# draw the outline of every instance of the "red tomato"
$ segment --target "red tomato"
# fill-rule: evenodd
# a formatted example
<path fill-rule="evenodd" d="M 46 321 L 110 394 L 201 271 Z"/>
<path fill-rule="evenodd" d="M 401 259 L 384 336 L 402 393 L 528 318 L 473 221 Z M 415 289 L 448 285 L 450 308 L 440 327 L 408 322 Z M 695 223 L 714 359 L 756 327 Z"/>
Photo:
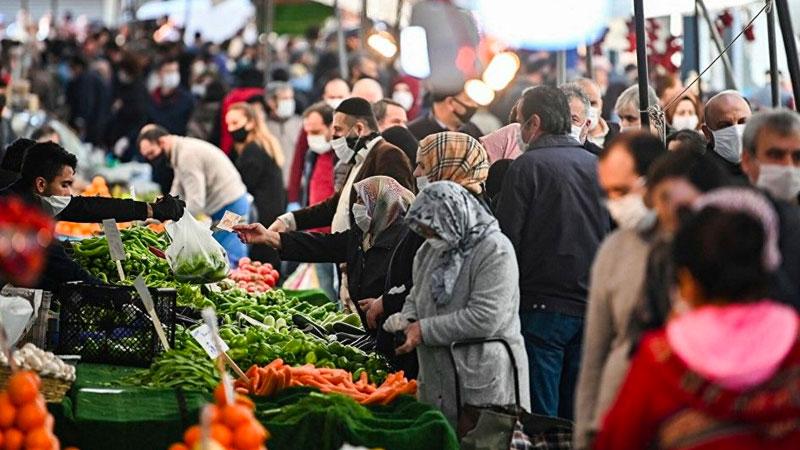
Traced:
<path fill-rule="evenodd" d="M 273 270 L 271 274 L 271 275 L 276 281 L 280 279 L 280 275 L 278 271 L 277 270 Z"/>
<path fill-rule="evenodd" d="M 258 261 L 254 261 L 253 263 L 252 261 L 252 266 L 257 267 L 259 267 L 263 264 L 262 263 Z"/>
<path fill-rule="evenodd" d="M 239 266 L 245 265 L 251 263 L 251 259 L 247 257 L 242 257 L 244 258 L 240 258 L 238 262 Z"/>
<path fill-rule="evenodd" d="M 276 280 L 271 275 L 269 276 L 264 277 L 264 283 L 265 283 L 271 287 L 275 286 Z"/>

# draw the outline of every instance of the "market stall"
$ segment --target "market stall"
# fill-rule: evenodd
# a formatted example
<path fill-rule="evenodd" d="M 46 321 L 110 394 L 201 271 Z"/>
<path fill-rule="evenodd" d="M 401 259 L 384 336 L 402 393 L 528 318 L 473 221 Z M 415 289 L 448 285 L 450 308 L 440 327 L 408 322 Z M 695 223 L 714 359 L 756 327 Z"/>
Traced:
<path fill-rule="evenodd" d="M 242 368 L 234 386 L 255 401 L 254 416 L 269 432 L 268 448 L 300 448 L 339 449 L 343 443 L 397 449 L 458 448 L 455 433 L 439 410 L 415 401 L 416 382 L 393 370 L 385 359 L 374 352 L 374 342 L 364 332 L 357 314 L 344 313 L 320 291 L 285 291 L 275 287 L 281 276 L 271 266 L 244 259 L 233 269 L 205 271 L 207 259 L 201 260 L 190 272 L 208 274 L 202 279 L 190 279 L 181 273 L 170 246 L 176 242 L 166 233 L 133 223 L 120 231 L 72 241 L 72 255 L 92 274 L 108 284 L 103 286 L 71 284 L 53 293 L 53 314 L 40 316 L 49 331 L 39 344 L 59 354 L 80 355 L 71 389 L 47 404 L 63 446 L 85 448 L 168 448 L 171 443 L 185 441 L 184 430 L 197 423 L 202 406 L 208 403 L 221 378 L 218 363 L 207 342 L 217 334 L 233 374 Z M 212 333 L 200 313 L 203 308 L 214 309 L 218 319 Z M 125 255 L 118 263 L 112 255 L 119 246 Z M 97 182 L 91 185 L 103 195 L 107 188 Z"/>

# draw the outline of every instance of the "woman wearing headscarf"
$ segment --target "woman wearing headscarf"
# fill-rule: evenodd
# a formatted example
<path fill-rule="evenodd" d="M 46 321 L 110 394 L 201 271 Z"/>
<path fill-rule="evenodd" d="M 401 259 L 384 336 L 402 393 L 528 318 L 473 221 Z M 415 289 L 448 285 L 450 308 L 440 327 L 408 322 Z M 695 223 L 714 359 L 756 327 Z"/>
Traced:
<path fill-rule="evenodd" d="M 445 180 L 454 182 L 460 185 L 486 204 L 484 184 L 488 176 L 489 164 L 489 159 L 486 151 L 479 141 L 466 134 L 457 132 L 443 132 L 431 135 L 421 140 L 416 160 L 417 164 L 413 175 L 417 177 L 418 187 L 421 191 L 428 183 Z"/>
<path fill-rule="evenodd" d="M 686 219 L 675 236 L 671 253 L 677 287 L 671 318 L 663 328 L 647 336 L 641 344 L 614 404 L 606 416 L 594 447 L 599 450 L 652 449 L 800 449 L 800 404 L 797 400 L 800 378 L 800 319 L 793 309 L 767 297 L 770 277 L 781 264 L 778 217 L 769 202 L 757 192 L 741 188 L 723 188 L 704 195 L 694 205 L 695 215 Z"/>
<path fill-rule="evenodd" d="M 420 189 L 429 182 L 442 181 L 451 181 L 462 185 L 482 204 L 487 205 L 484 186 L 488 175 L 488 157 L 484 149 L 477 140 L 463 133 L 451 132 L 444 132 L 429 136 L 421 141 L 416 158 L 417 162 L 415 173 Z M 425 239 L 413 232 L 407 231 L 401 242 L 399 243 L 390 263 L 383 295 L 377 298 L 369 298 L 361 301 L 358 306 L 366 313 L 369 327 L 378 329 L 377 350 L 391 358 L 397 367 L 402 369 L 410 376 L 414 377 L 418 369 L 417 357 L 414 353 L 398 356 L 394 355 L 394 336 L 381 328 L 384 319 L 402 310 L 407 296 L 414 283 L 412 267 L 415 256 Z"/>
<path fill-rule="evenodd" d="M 519 302 L 518 269 L 514 250 L 510 242 L 502 233 L 495 218 L 465 189 L 453 182 L 436 182 L 427 187 L 420 193 L 406 216 L 407 227 L 426 239 L 415 259 L 413 268 L 414 284 L 402 311 L 388 318 L 383 328 L 390 332 L 405 331 L 405 343 L 396 349 L 400 355 L 416 348 L 419 361 L 419 398 L 440 408 L 452 423 L 456 423 L 455 380 L 449 353 L 449 345 L 456 341 L 497 337 L 505 339 L 511 347 L 518 369 L 521 405 L 530 410 L 527 360 L 518 314 Z M 462 403 L 475 405 L 492 404 L 509 405 L 514 403 L 515 393 L 509 356 L 499 343 L 475 345 L 458 349 L 456 359 L 461 383 Z"/>
<path fill-rule="evenodd" d="M 346 263 L 350 294 L 354 302 L 367 298 L 375 298 L 383 293 L 387 269 L 394 249 L 406 230 L 403 218 L 414 199 L 414 194 L 400 185 L 395 179 L 384 176 L 374 176 L 353 184 L 357 199 L 352 208 L 352 215 L 356 226 L 344 232 L 329 234 L 293 231 L 281 233 L 270 231 L 260 224 L 241 225 L 234 228 L 244 243 L 266 244 L 278 250 L 282 259 L 290 261 L 322 263 Z M 366 329 L 366 315 L 359 309 L 360 316 Z"/>

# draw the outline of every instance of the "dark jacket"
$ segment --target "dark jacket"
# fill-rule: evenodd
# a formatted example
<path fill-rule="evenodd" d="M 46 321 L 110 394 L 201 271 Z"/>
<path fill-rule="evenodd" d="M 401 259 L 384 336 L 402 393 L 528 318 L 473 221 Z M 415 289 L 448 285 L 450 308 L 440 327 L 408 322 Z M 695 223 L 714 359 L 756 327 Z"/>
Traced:
<path fill-rule="evenodd" d="M 125 161 L 135 158 L 139 152 L 136 143 L 139 131 L 147 122 L 148 94 L 144 83 L 141 79 L 137 79 L 131 83 L 127 84 L 119 83 L 116 92 L 116 99 L 121 102 L 120 108 L 114 113 L 112 119 L 109 123 L 108 136 L 109 145 L 114 145 L 119 139 L 127 137 L 129 142 L 128 149 L 121 158 Z"/>
<path fill-rule="evenodd" d="M 354 180 L 354 184 L 367 178 L 381 175 L 393 178 L 404 187 L 414 192 L 416 183 L 408 158 L 402 150 L 382 139 L 369 153 Z M 298 210 L 293 212 L 298 230 L 326 227 L 331 225 L 337 206 L 341 192 L 337 191 L 334 195 L 319 204 Z M 355 199 L 355 192 L 351 192 L 350 207 Z"/>
<path fill-rule="evenodd" d="M 589 270 L 599 245 L 609 230 L 610 220 L 602 200 L 601 190 L 597 178 L 597 158 L 578 145 L 577 141 L 566 135 L 546 135 L 533 142 L 527 151 L 516 160 L 508 170 L 498 202 L 496 214 L 502 230 L 515 247 L 519 264 L 521 297 L 520 306 L 523 311 L 540 309 L 577 316 L 584 315 L 588 286 Z"/>
<path fill-rule="evenodd" d="M 168 96 L 162 96 L 158 90 L 150 96 L 150 101 L 147 108 L 147 112 L 149 121 L 165 128 L 169 133 L 182 136 L 187 135 L 187 125 L 194 107 L 194 101 L 192 95 L 182 88 L 179 87 Z"/>
<path fill-rule="evenodd" d="M 286 210 L 286 193 L 284 188 L 281 169 L 259 144 L 252 142 L 245 146 L 241 154 L 237 157 L 235 165 L 249 193 L 253 196 L 255 205 L 257 209 L 259 222 L 269 227 L 276 218 Z M 255 245 L 251 251 L 251 258 L 258 261 L 270 263 L 277 267 L 280 261 L 277 252 L 267 246 L 261 245 Z"/>
<path fill-rule="evenodd" d="M 363 232 L 356 226 L 345 232 L 331 234 L 296 232 L 281 233 L 281 248 L 280 255 L 284 260 L 303 262 L 326 263 L 346 263 L 350 296 L 354 303 L 367 298 L 377 298 L 383 294 L 389 263 L 395 248 L 407 229 L 404 223 L 398 220 L 380 234 L 371 248 L 365 252 L 362 249 Z M 356 309 L 366 329 L 366 316 L 360 309 Z M 376 330 L 367 330 L 374 335 Z"/>
<path fill-rule="evenodd" d="M 105 127 L 109 120 L 111 101 L 111 89 L 95 71 L 87 70 L 77 76 L 68 83 L 66 90 L 66 101 L 70 111 L 70 125 L 79 130 L 84 141 L 98 145 L 102 145 L 102 140 L 105 136 Z"/>
<path fill-rule="evenodd" d="M 768 297 L 792 306 L 800 312 L 800 206 L 790 204 L 783 201 L 778 201 L 770 198 L 779 218 L 779 248 L 782 258 L 781 265 L 773 276 Z"/>
<path fill-rule="evenodd" d="M 739 164 L 732 163 L 727 160 L 718 154 L 710 145 L 707 149 L 706 154 L 710 155 L 711 159 L 717 163 L 731 178 L 736 184 L 745 185 L 747 184 L 747 179 Z"/>
<path fill-rule="evenodd" d="M 450 131 L 440 125 L 434 117 L 432 113 L 419 117 L 418 118 L 408 123 L 408 129 L 419 141 L 430 135 L 442 132 Z M 478 139 L 485 134 L 472 122 L 468 122 L 461 126 L 458 131 L 469 135 L 476 139 Z"/>

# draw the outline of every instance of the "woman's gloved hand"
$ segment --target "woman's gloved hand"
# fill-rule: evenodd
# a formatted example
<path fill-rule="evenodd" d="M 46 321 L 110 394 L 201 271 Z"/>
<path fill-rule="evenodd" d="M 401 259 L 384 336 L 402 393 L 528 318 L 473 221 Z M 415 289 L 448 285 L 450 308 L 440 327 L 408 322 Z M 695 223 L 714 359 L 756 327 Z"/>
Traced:
<path fill-rule="evenodd" d="M 154 219 L 161 221 L 171 220 L 176 221 L 180 219 L 183 215 L 186 204 L 184 201 L 177 197 L 167 194 L 150 205 L 152 209 Z"/>

